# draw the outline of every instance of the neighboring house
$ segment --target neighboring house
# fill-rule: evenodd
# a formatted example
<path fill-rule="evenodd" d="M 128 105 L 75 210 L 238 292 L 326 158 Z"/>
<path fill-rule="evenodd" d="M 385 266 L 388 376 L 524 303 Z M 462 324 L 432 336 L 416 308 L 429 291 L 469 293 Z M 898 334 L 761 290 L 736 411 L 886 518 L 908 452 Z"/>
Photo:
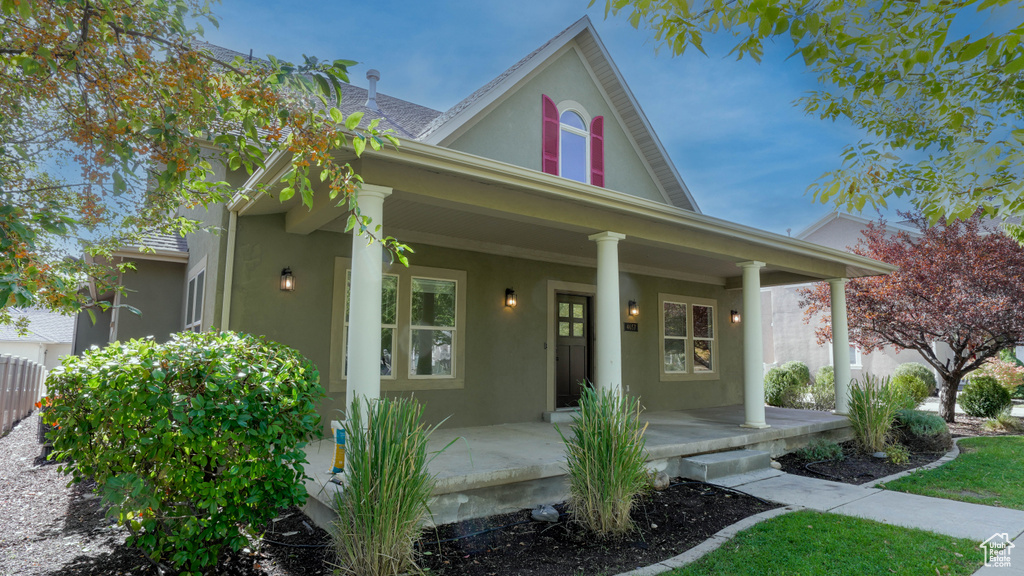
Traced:
<path fill-rule="evenodd" d="M 818 345 L 815 331 L 820 325 L 817 319 L 807 323 L 801 301 L 800 290 L 809 288 L 810 284 L 763 288 L 762 299 L 765 321 L 763 325 L 766 363 L 779 365 L 792 360 L 805 361 L 813 374 L 822 366 L 833 365 L 832 343 Z M 870 220 L 859 216 L 833 211 L 796 235 L 798 239 L 840 250 L 849 250 L 857 244 Z M 890 346 L 871 353 L 864 353 L 855 345 L 849 344 L 850 373 L 855 379 L 867 374 L 882 376 L 890 376 L 900 363 L 915 362 L 931 367 L 918 352 L 910 350 L 899 351 Z M 921 236 L 917 230 L 898 223 L 886 223 L 887 230 L 906 232 L 913 237 Z M 938 345 L 940 351 L 945 345 Z"/>
<path fill-rule="evenodd" d="M 238 194 L 225 205 L 183 212 L 225 232 L 189 234 L 187 260 L 177 260 L 176 293 L 157 295 L 135 288 L 124 301 L 143 310 L 133 334 L 145 334 L 154 309 L 175 310 L 179 329 L 229 329 L 263 335 L 298 349 L 318 365 L 328 396 L 320 412 L 333 420 L 352 395 L 415 394 L 430 421 L 461 427 L 536 420 L 575 403 L 582 380 L 640 397 L 648 409 L 664 410 L 739 405 L 747 426 L 764 427 L 759 288 L 887 273 L 892 267 L 850 253 L 704 216 L 588 19 L 584 17 L 445 113 L 376 92 L 379 73 L 369 72 L 370 89 L 343 86 L 343 113 L 363 112 L 400 137 L 400 149 L 368 150 L 358 159 L 348 148 L 335 152 L 366 180 L 359 193 L 360 209 L 384 230 L 415 248 L 408 267 L 386 263 L 379 246 L 345 232 L 345 210 L 316 194 L 312 211 L 293 198 L 282 203 L 276 196 L 288 159 L 278 153 L 251 177 L 219 167 L 219 176 L 238 186 Z M 114 320 L 111 337 L 127 337 L 127 313 Z M 149 271 L 141 266 L 134 281 L 137 288 Z M 237 54 L 211 46 L 216 55 L 229 58 Z M 261 183 L 270 193 L 253 191 Z"/>
<path fill-rule="evenodd" d="M 15 324 L 0 325 L 0 355 L 9 355 L 25 358 L 50 370 L 59 365 L 62 357 L 72 353 L 72 343 L 76 318 L 41 309 L 11 309 L 12 319 L 27 318 L 28 322 L 26 333 L 20 335 Z"/>
<path fill-rule="evenodd" d="M 74 355 L 95 346 L 102 346 L 110 342 L 152 336 L 159 341 L 166 341 L 170 335 L 183 329 L 197 326 L 204 309 L 202 297 L 205 292 L 200 283 L 199 291 L 185 283 L 189 255 L 186 241 L 182 237 L 163 234 L 150 234 L 141 241 L 149 250 L 143 251 L 137 246 L 126 246 L 112 254 L 114 264 L 129 263 L 134 267 L 121 273 L 118 280 L 123 288 L 122 292 L 109 291 L 103 294 L 97 293 L 96 282 L 90 282 L 86 288 L 94 301 L 107 303 L 111 306 L 105 311 L 96 306 L 92 309 L 95 319 L 86 312 L 79 314 L 75 326 Z M 186 308 L 195 311 L 186 322 Z M 201 299 L 194 302 L 197 292 Z"/>

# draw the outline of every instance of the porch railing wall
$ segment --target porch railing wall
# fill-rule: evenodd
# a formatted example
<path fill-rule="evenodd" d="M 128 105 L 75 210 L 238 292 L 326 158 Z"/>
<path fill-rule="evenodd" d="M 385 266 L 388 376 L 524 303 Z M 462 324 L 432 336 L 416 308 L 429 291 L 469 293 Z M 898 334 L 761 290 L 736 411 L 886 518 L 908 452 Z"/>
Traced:
<path fill-rule="evenodd" d="M 6 433 L 19 421 L 28 415 L 39 397 L 46 370 L 42 365 L 23 358 L 9 355 L 0 355 L 0 434 Z"/>

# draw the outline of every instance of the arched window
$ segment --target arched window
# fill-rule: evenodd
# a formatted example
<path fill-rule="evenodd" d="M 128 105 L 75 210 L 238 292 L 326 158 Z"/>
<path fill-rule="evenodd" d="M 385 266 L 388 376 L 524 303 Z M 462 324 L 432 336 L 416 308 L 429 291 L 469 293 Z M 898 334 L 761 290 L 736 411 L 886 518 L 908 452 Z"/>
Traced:
<path fill-rule="evenodd" d="M 575 110 L 566 110 L 560 114 L 560 147 L 559 154 L 560 168 L 559 172 L 561 176 L 584 183 L 588 182 L 588 141 L 589 133 L 583 118 Z"/>
<path fill-rule="evenodd" d="M 557 105 L 547 95 L 542 95 L 542 170 L 547 173 L 598 186 L 604 186 L 604 153 L 603 116 L 598 116 L 591 119 L 577 102 L 565 101 Z"/>

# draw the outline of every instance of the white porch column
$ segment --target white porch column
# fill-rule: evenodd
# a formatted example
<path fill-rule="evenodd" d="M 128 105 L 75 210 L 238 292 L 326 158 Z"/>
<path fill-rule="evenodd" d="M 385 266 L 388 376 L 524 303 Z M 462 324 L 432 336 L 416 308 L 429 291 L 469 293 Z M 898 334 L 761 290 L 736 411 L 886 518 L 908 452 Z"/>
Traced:
<path fill-rule="evenodd" d="M 374 399 L 379 398 L 380 392 L 382 257 L 382 245 L 376 241 L 368 245 L 366 236 L 361 236 L 357 227 L 353 232 L 352 250 L 347 363 L 346 410 L 350 408 L 354 397 Z M 357 192 L 358 203 L 361 214 L 371 219 L 370 230 L 382 224 L 383 200 L 393 192 L 391 188 L 367 184 L 363 184 Z"/>
<path fill-rule="evenodd" d="M 836 414 L 848 414 L 849 400 L 849 388 L 851 380 L 849 346 L 849 337 L 845 290 L 846 278 L 829 279 L 831 298 L 831 318 L 833 351 L 834 381 L 836 396 Z"/>
<path fill-rule="evenodd" d="M 765 418 L 765 399 L 763 375 L 764 374 L 761 314 L 760 269 L 766 266 L 764 262 L 750 261 L 736 264 L 742 268 L 742 294 L 743 308 L 742 315 L 744 351 L 744 398 L 745 420 L 743 427 L 761 429 L 769 427 Z"/>
<path fill-rule="evenodd" d="M 620 395 L 622 391 L 620 314 L 619 309 L 619 275 L 617 245 L 619 240 L 624 239 L 625 235 L 613 232 L 602 232 L 588 237 L 597 243 L 597 272 L 596 337 L 595 386 L 600 391 L 611 389 Z"/>

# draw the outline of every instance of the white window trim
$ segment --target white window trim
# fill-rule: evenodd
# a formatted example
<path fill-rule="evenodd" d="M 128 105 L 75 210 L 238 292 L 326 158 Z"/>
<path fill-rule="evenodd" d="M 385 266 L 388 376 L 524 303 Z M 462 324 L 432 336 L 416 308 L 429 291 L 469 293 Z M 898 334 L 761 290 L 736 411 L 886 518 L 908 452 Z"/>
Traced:
<path fill-rule="evenodd" d="M 392 352 L 392 376 L 381 376 L 381 390 L 385 392 L 455 389 L 463 389 L 465 384 L 465 353 L 467 276 L 466 271 L 418 266 L 384 265 L 381 273 L 399 277 L 397 326 L 394 333 L 395 348 Z M 453 336 L 453 356 L 452 375 L 409 377 L 411 316 L 411 285 L 413 276 L 420 278 L 431 278 L 456 281 L 456 330 L 458 337 Z M 335 263 L 330 368 L 328 383 L 329 392 L 344 392 L 347 378 L 344 371 L 348 332 L 345 320 L 346 284 L 346 273 L 351 267 L 351 258 L 335 257 Z"/>
<path fill-rule="evenodd" d="M 717 300 L 701 298 L 675 294 L 659 293 L 658 313 L 659 317 L 659 333 L 658 337 L 660 352 L 658 359 L 660 376 L 660 381 L 718 380 L 720 378 L 721 350 L 719 344 L 719 334 L 722 328 L 720 309 Z M 685 340 L 684 353 L 687 359 L 686 372 L 666 372 L 665 367 L 665 321 L 664 306 L 666 302 L 685 304 L 687 308 L 687 336 L 683 338 L 669 338 Z M 710 307 L 712 311 L 712 338 L 695 338 L 693 327 L 693 305 Z M 713 370 L 706 372 L 695 372 L 693 358 L 694 340 L 708 340 L 712 342 L 712 362 Z"/>
<path fill-rule="evenodd" d="M 410 354 L 413 348 L 412 339 L 416 330 L 434 330 L 443 331 L 447 330 L 452 332 L 452 342 L 450 347 L 451 361 L 451 375 L 436 375 L 432 374 L 426 375 L 413 374 L 411 358 L 406 358 L 408 363 L 406 374 L 410 380 L 423 380 L 454 379 L 458 377 L 458 344 L 461 340 L 458 328 L 460 319 L 459 303 L 461 294 L 460 285 L 457 279 L 445 277 L 437 277 L 413 274 L 409 280 L 410 287 L 409 291 L 407 321 L 409 322 L 408 337 L 409 345 L 408 350 Z M 455 281 L 455 300 L 456 304 L 455 317 L 455 325 L 450 327 L 446 326 L 437 326 L 415 325 L 411 324 L 412 314 L 412 288 L 411 284 L 413 279 L 434 280 L 448 282 Z"/>
<path fill-rule="evenodd" d="M 850 370 L 858 370 L 863 369 L 862 354 L 860 347 L 853 343 L 849 344 L 853 348 L 853 352 L 850 356 Z M 833 342 L 829 341 L 828 345 L 829 349 L 829 365 L 834 367 L 834 353 Z"/>
<path fill-rule="evenodd" d="M 207 258 L 205 255 L 188 273 L 186 277 L 184 299 L 182 313 L 184 318 L 183 327 L 183 331 L 193 331 L 200 332 L 204 331 L 204 324 L 206 295 L 209 279 L 206 272 Z M 201 295 L 197 292 L 193 294 L 193 304 L 198 303 L 198 319 L 195 319 L 197 315 L 194 306 L 192 318 L 188 318 L 188 299 L 192 288 L 192 284 L 201 273 L 203 276 L 203 290 Z M 202 296 L 200 301 L 198 296 Z"/>
<path fill-rule="evenodd" d="M 592 118 L 582 105 L 575 101 L 571 100 L 565 100 L 557 104 L 559 120 L 559 143 L 558 147 L 559 171 L 559 175 L 564 174 L 562 163 L 564 155 L 562 153 L 562 143 L 561 132 L 566 131 L 584 137 L 585 146 L 585 158 L 584 183 L 591 184 L 591 138 Z M 586 128 L 583 130 L 564 124 L 561 120 L 562 114 L 568 111 L 574 112 L 580 116 Z"/>

